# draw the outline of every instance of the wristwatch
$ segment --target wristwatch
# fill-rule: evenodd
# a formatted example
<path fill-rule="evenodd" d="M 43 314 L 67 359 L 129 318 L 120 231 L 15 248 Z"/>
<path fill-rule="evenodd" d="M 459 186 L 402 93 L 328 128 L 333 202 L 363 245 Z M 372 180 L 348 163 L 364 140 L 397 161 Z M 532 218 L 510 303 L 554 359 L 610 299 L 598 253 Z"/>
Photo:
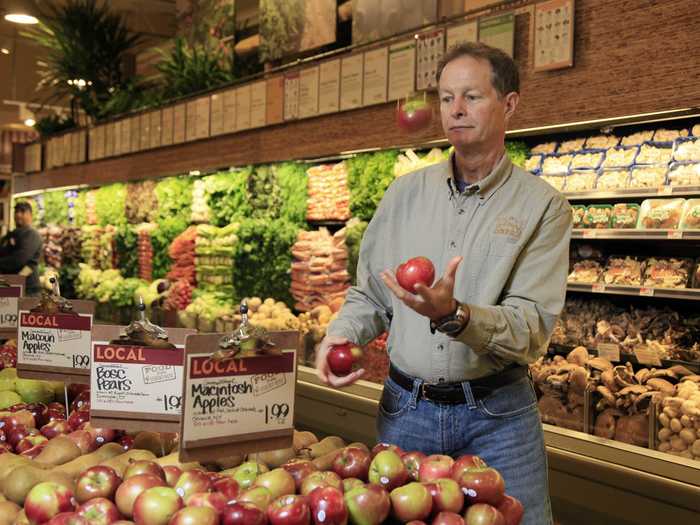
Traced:
<path fill-rule="evenodd" d="M 459 335 L 465 328 L 468 322 L 468 314 L 465 306 L 458 301 L 456 301 L 456 308 L 453 313 L 436 321 L 430 320 L 430 329 L 433 334 L 438 331 L 452 337 Z"/>

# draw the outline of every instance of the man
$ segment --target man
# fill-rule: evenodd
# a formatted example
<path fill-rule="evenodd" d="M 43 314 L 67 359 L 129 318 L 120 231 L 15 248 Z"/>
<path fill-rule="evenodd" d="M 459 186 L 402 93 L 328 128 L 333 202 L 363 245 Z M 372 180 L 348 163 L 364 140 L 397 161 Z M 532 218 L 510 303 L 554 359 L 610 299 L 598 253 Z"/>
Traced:
<path fill-rule="evenodd" d="M 0 248 L 0 274 L 19 274 L 26 277 L 26 296 L 36 295 L 40 293 L 40 285 L 38 271 L 38 266 L 42 250 L 43 242 L 38 232 L 31 227 L 33 218 L 31 205 L 27 202 L 19 202 L 15 205 L 14 214 L 16 228 L 3 239 Z"/>
<path fill-rule="evenodd" d="M 518 68 L 507 54 L 485 45 L 467 43 L 449 50 L 438 68 L 440 108 L 443 128 L 455 151 L 449 161 L 423 169 L 396 180 L 387 191 L 362 240 L 357 286 L 350 290 L 345 304 L 318 350 L 316 365 L 321 381 L 339 388 L 361 378 L 363 369 L 341 379 L 331 374 L 325 360 L 330 347 L 347 342 L 363 345 L 387 329 L 390 333 L 388 345 L 392 366 L 381 399 L 377 424 L 379 440 L 398 444 L 402 449 L 453 455 L 477 454 L 503 474 L 508 492 L 521 500 L 527 510 L 523 523 L 537 525 L 551 523 L 545 448 L 535 395 L 526 365 L 542 355 L 564 302 L 572 211 L 563 196 L 541 180 L 512 165 L 504 149 L 505 130 L 519 100 Z M 418 286 L 415 296 L 399 287 L 391 269 L 415 255 L 431 258 L 442 277 L 432 287 Z"/>

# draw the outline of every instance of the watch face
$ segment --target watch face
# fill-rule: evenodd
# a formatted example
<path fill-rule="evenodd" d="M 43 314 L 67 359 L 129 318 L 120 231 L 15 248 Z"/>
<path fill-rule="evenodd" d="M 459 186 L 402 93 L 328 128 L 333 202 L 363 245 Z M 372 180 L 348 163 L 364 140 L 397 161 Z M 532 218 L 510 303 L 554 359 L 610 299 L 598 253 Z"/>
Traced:
<path fill-rule="evenodd" d="M 448 333 L 453 332 L 458 330 L 462 327 L 462 323 L 459 319 L 450 320 L 445 322 L 439 326 L 438 330 L 444 333 Z"/>

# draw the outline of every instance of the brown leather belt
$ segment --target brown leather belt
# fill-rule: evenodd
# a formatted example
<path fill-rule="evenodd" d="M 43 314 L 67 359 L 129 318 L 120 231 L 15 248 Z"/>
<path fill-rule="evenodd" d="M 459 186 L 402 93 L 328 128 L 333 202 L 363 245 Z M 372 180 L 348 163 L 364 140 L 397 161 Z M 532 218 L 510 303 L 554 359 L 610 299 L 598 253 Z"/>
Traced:
<path fill-rule="evenodd" d="M 519 380 L 527 376 L 528 370 L 527 366 L 513 365 L 495 374 L 464 382 L 469 383 L 472 394 L 475 400 L 486 397 L 497 389 Z M 464 391 L 463 383 L 443 383 L 431 384 L 423 382 L 421 386 L 419 398 L 437 403 L 452 404 L 459 404 L 467 402 Z M 392 364 L 389 371 L 389 375 L 393 381 L 407 391 L 412 391 L 415 378 L 405 374 Z"/>

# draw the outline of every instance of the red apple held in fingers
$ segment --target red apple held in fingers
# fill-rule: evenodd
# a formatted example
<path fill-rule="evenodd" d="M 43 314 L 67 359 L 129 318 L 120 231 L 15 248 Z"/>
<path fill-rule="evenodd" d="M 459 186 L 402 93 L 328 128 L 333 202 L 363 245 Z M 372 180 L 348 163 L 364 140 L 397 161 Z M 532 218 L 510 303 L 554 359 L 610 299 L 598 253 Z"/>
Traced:
<path fill-rule="evenodd" d="M 318 470 L 316 466 L 310 460 L 298 460 L 294 459 L 284 464 L 280 467 L 287 471 L 293 478 L 295 482 L 295 490 L 298 492 L 301 488 L 301 483 L 306 476 Z"/>
<path fill-rule="evenodd" d="M 450 478 L 442 478 L 431 482 L 425 483 L 433 499 L 433 512 L 438 513 L 443 511 L 447 511 L 457 513 L 461 512 L 464 506 L 464 496 L 458 483 Z"/>
<path fill-rule="evenodd" d="M 174 488 L 177 493 L 185 500 L 192 494 L 200 492 L 208 492 L 211 488 L 211 482 L 206 472 L 199 470 L 190 470 L 182 473 Z"/>
<path fill-rule="evenodd" d="M 403 522 L 408 522 L 414 520 L 424 520 L 429 516 L 432 510 L 433 502 L 432 497 L 428 489 L 423 484 L 416 482 L 411 482 L 406 485 L 398 487 L 391 491 L 390 496 L 394 516 L 399 520 Z"/>
<path fill-rule="evenodd" d="M 348 478 L 356 478 L 366 480 L 368 476 L 371 459 L 369 452 L 360 448 L 354 447 L 345 447 L 333 462 L 332 467 L 333 471 L 343 479 Z"/>
<path fill-rule="evenodd" d="M 419 451 L 412 451 L 402 455 L 401 458 L 408 472 L 410 478 L 415 481 L 419 481 L 419 476 L 420 466 L 427 456 L 423 453 Z"/>
<path fill-rule="evenodd" d="M 217 513 L 214 509 L 207 507 L 185 507 L 172 516 L 168 524 L 169 525 L 219 525 L 220 521 Z"/>
<path fill-rule="evenodd" d="M 29 522 L 33 524 L 41 524 L 49 520 L 53 517 L 62 512 L 72 512 L 75 508 L 73 494 L 70 489 L 57 483 L 51 482 L 41 482 L 33 487 L 27 495 L 24 504 L 24 509 Z"/>
<path fill-rule="evenodd" d="M 48 443 L 48 439 L 40 434 L 29 435 L 20 440 L 15 447 L 15 451 L 20 454 L 25 451 L 30 449 L 33 447 L 42 443 Z"/>
<path fill-rule="evenodd" d="M 53 439 L 55 437 L 59 435 L 66 435 L 72 432 L 71 428 L 67 421 L 63 419 L 56 419 L 49 422 L 45 425 L 41 427 L 40 431 L 42 435 L 49 439 Z"/>
<path fill-rule="evenodd" d="M 336 345 L 331 348 L 327 355 L 327 362 L 332 373 L 339 377 L 345 376 L 352 372 L 353 365 L 361 359 L 363 354 L 360 348 L 349 343 Z"/>
<path fill-rule="evenodd" d="M 109 466 L 97 465 L 87 469 L 78 477 L 75 490 L 75 495 L 76 499 L 80 504 L 95 498 L 102 498 L 113 499 L 116 492 L 122 480 L 115 470 Z"/>
<path fill-rule="evenodd" d="M 329 486 L 342 490 L 342 480 L 335 472 L 329 471 L 318 471 L 310 474 L 302 481 L 301 490 L 300 489 L 301 494 L 306 496 L 318 487 Z"/>
<path fill-rule="evenodd" d="M 254 504 L 263 511 L 265 511 L 272 501 L 273 499 L 269 490 L 264 487 L 253 487 L 240 494 L 237 501 L 240 502 L 246 502 Z"/>
<path fill-rule="evenodd" d="M 505 495 L 502 501 L 497 507 L 505 519 L 505 525 L 519 525 L 524 514 L 524 509 L 522 503 L 516 498 L 509 495 Z"/>
<path fill-rule="evenodd" d="M 143 492 L 136 498 L 133 508 L 133 519 L 136 525 L 167 525 L 173 515 L 184 506 L 182 499 L 174 489 L 170 487 L 159 486 L 150 488 Z"/>
<path fill-rule="evenodd" d="M 185 501 L 185 505 L 188 507 L 209 507 L 213 509 L 217 512 L 217 515 L 221 513 L 229 501 L 223 494 L 216 492 L 202 492 L 191 494 Z"/>
<path fill-rule="evenodd" d="M 221 516 L 221 525 L 266 525 L 268 521 L 266 511 L 261 510 L 255 505 L 251 503 L 241 502 L 237 502 L 232 504 L 227 505 Z"/>
<path fill-rule="evenodd" d="M 344 495 L 345 502 L 348 509 L 350 520 L 354 525 L 378 525 L 384 522 L 389 514 L 391 506 L 391 501 L 388 493 L 384 488 L 379 485 L 373 484 L 368 484 L 364 486 L 355 488 Z"/>
<path fill-rule="evenodd" d="M 117 489 L 115 496 L 115 502 L 120 513 L 127 518 L 131 518 L 133 514 L 133 509 L 134 503 L 138 496 L 146 490 L 153 487 L 166 486 L 165 482 L 162 479 L 152 475 L 144 474 L 140 474 L 132 477 L 122 482 Z"/>
<path fill-rule="evenodd" d="M 348 492 L 356 487 L 360 487 L 364 486 L 365 482 L 359 479 L 355 478 L 347 478 L 343 480 L 343 493 Z"/>
<path fill-rule="evenodd" d="M 286 495 L 274 500 L 267 509 L 268 519 L 271 525 L 310 525 L 310 511 L 306 497 L 297 495 Z"/>
<path fill-rule="evenodd" d="M 212 490 L 223 495 L 227 502 L 235 501 L 241 492 L 240 487 L 236 481 L 232 478 L 223 476 L 212 484 Z"/>
<path fill-rule="evenodd" d="M 165 481 L 165 473 L 160 465 L 154 461 L 144 460 L 138 460 L 130 463 L 124 471 L 123 478 L 125 480 L 136 475 L 143 474 L 148 474 L 159 478 Z"/>
<path fill-rule="evenodd" d="M 392 450 L 384 450 L 376 455 L 371 463 L 368 477 L 369 482 L 377 484 L 385 488 L 389 491 L 406 483 L 409 477 L 406 469 L 399 455 Z"/>
<path fill-rule="evenodd" d="M 111 525 L 115 522 L 120 520 L 121 516 L 115 504 L 110 500 L 104 497 L 96 497 L 85 502 L 80 505 L 76 512 L 87 520 L 90 525 Z"/>
<path fill-rule="evenodd" d="M 415 287 L 418 283 L 431 288 L 435 278 L 435 269 L 432 262 L 427 257 L 414 257 L 399 266 L 396 271 L 396 278 L 399 285 L 407 291 L 411 293 L 417 293 Z"/>
<path fill-rule="evenodd" d="M 182 473 L 182 469 L 175 465 L 167 465 L 162 468 L 165 476 L 165 480 L 168 486 L 174 487 Z"/>
<path fill-rule="evenodd" d="M 465 502 L 470 505 L 481 503 L 486 503 L 490 505 L 499 505 L 503 499 L 505 494 L 505 484 L 503 479 L 499 472 L 495 469 L 486 467 L 487 468 L 476 468 L 465 471 L 458 482 L 465 497 Z"/>
<path fill-rule="evenodd" d="M 378 443 L 371 449 L 370 453 L 372 460 L 380 452 L 387 450 L 392 450 L 397 453 L 401 458 L 406 452 L 396 445 L 387 443 Z"/>
<path fill-rule="evenodd" d="M 505 519 L 501 513 L 494 507 L 488 504 L 482 503 L 477 503 L 468 508 L 464 516 L 465 525 L 506 525 Z"/>
<path fill-rule="evenodd" d="M 56 515 L 44 524 L 47 525 L 93 525 L 87 519 L 80 515 L 76 512 L 63 512 Z"/>
<path fill-rule="evenodd" d="M 261 486 L 267 488 L 270 492 L 274 500 L 285 495 L 294 494 L 296 489 L 294 478 L 283 468 L 277 468 L 262 474 L 255 480 L 254 486 Z"/>
<path fill-rule="evenodd" d="M 339 490 L 333 487 L 320 487 L 312 491 L 309 497 L 309 505 L 311 512 L 312 519 L 315 525 L 346 525 L 348 521 L 348 512 L 345 503 L 343 493 Z"/>
<path fill-rule="evenodd" d="M 442 455 L 430 455 L 422 461 L 419 472 L 419 480 L 423 482 L 428 482 L 443 478 L 449 477 L 454 461 L 450 456 Z"/>
<path fill-rule="evenodd" d="M 475 468 L 485 468 L 488 466 L 484 460 L 478 456 L 474 455 L 463 455 L 457 458 L 452 466 L 449 477 L 459 482 L 460 479 L 464 471 Z"/>
<path fill-rule="evenodd" d="M 465 525 L 464 518 L 460 515 L 453 512 L 444 511 L 438 513 L 432 521 L 431 525 Z"/>

